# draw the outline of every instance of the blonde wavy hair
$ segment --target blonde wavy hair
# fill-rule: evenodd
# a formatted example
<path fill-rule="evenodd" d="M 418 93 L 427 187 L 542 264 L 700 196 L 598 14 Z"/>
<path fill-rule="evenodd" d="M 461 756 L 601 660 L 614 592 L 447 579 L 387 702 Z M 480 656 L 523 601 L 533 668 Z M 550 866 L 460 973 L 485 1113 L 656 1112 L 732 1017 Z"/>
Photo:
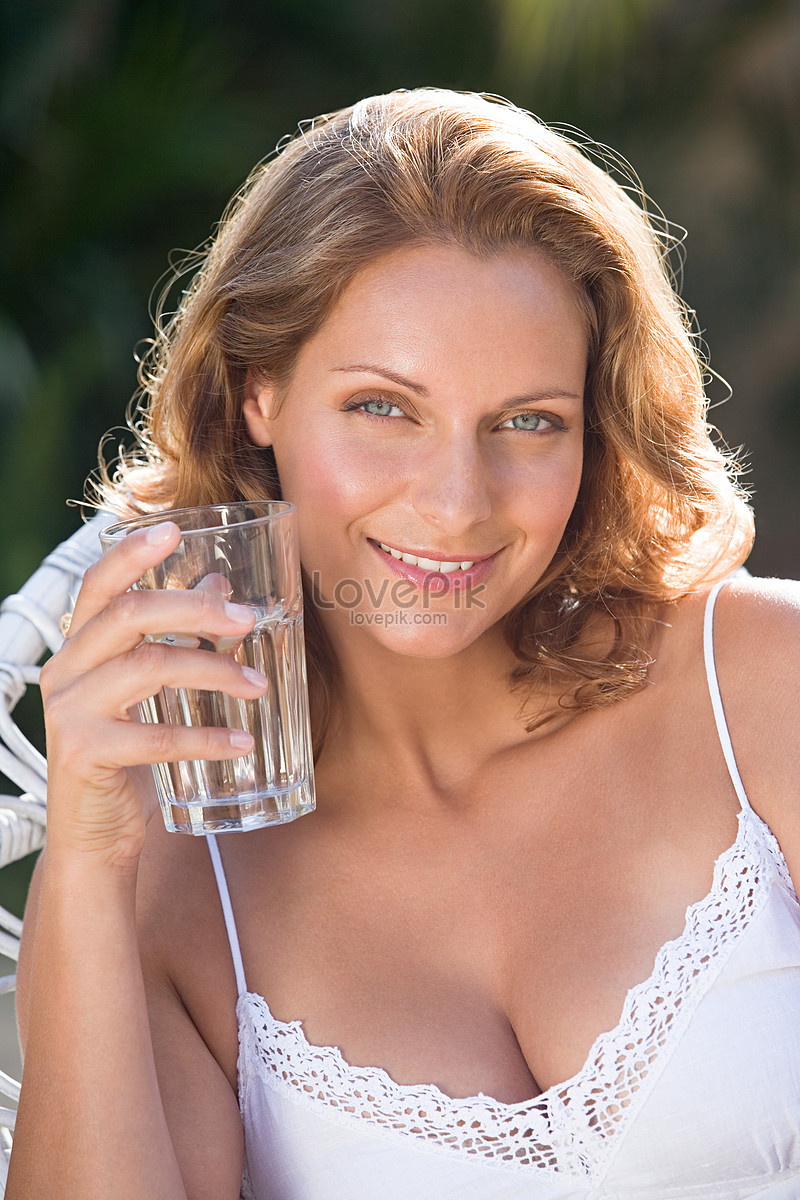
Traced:
<path fill-rule="evenodd" d="M 508 683 L 526 695 L 555 689 L 563 705 L 583 710 L 617 701 L 645 683 L 656 606 L 675 600 L 743 563 L 752 542 L 753 522 L 729 459 L 715 444 L 705 417 L 704 372 L 687 313 L 669 279 L 669 237 L 661 220 L 649 216 L 631 175 L 623 186 L 584 152 L 586 146 L 500 99 L 431 88 L 380 95 L 303 125 L 272 160 L 259 165 L 232 201 L 175 314 L 157 313 L 155 338 L 140 370 L 138 405 L 130 420 L 138 445 L 120 456 L 112 477 L 103 463 L 95 488 L 100 503 L 122 514 L 239 499 L 281 498 L 274 455 L 250 442 L 242 415 L 246 372 L 280 387 L 289 382 L 300 347 L 318 330 L 355 274 L 379 256 L 403 246 L 444 242 L 485 257 L 508 248 L 534 246 L 544 250 L 581 290 L 590 333 L 586 402 L 585 464 L 578 500 L 552 563 L 524 600 L 504 619 L 504 632 L 518 663 Z M 307 642 L 315 747 L 319 754 L 336 697 L 337 664 L 307 589 Z M 611 614 L 616 634 L 611 652 L 598 659 L 579 651 L 588 623 L 598 614 Z M 529 730 L 541 722 L 540 714 L 525 718 Z"/>

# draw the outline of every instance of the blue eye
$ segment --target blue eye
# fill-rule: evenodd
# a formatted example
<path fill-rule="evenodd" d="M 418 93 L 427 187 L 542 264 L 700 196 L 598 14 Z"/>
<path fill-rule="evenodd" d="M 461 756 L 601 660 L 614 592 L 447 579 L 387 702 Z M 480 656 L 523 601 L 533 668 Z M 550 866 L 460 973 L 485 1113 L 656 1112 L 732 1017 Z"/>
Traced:
<path fill-rule="evenodd" d="M 502 424 L 500 428 L 511 428 L 523 431 L 537 432 L 543 425 L 553 427 L 553 422 L 540 414 L 531 412 L 527 412 L 518 414 Z"/>
<path fill-rule="evenodd" d="M 386 399 L 375 398 L 361 402 L 357 407 L 361 409 L 370 415 L 379 417 L 390 416 L 393 410 L 403 416 L 402 410 L 397 405 Z"/>

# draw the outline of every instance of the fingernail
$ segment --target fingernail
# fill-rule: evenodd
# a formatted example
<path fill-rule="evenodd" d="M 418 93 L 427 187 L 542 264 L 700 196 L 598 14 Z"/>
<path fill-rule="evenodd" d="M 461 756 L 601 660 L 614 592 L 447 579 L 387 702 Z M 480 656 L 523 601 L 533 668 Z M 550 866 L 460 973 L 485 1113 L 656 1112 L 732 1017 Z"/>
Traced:
<path fill-rule="evenodd" d="M 156 546 L 166 543 L 172 536 L 176 527 L 174 522 L 166 521 L 148 528 L 145 536 L 145 540 L 149 545 Z"/>
<path fill-rule="evenodd" d="M 242 672 L 246 680 L 254 686 L 265 688 L 268 684 L 268 679 L 262 674 L 256 670 L 246 666 L 242 666 Z"/>
<path fill-rule="evenodd" d="M 225 602 L 224 608 L 226 617 L 238 624 L 251 624 L 253 613 L 249 607 L 229 602 Z"/>
<path fill-rule="evenodd" d="M 254 741 L 253 736 L 244 731 L 232 730 L 229 734 L 229 739 L 232 746 L 238 749 L 247 750 L 253 747 Z"/>

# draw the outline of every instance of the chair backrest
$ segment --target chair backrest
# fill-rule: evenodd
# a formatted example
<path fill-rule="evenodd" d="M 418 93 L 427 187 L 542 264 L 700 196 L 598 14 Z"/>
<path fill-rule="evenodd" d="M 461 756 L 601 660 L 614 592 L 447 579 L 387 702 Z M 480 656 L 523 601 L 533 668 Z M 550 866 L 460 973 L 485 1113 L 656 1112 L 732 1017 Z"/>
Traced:
<path fill-rule="evenodd" d="M 0 794 L 0 868 L 41 848 L 45 840 L 46 760 L 14 723 L 13 710 L 29 686 L 38 684 L 40 659 L 58 649 L 64 639 L 58 621 L 71 610 L 85 570 L 100 554 L 99 531 L 112 522 L 108 513 L 99 513 L 53 551 L 16 595 L 10 596 L 0 606 L 0 772 L 20 791 L 15 794 Z M 0 906 L 0 953 L 17 961 L 22 922 Z M 4 1193 L 16 1110 L 0 1106 L 0 1196 Z M 15 1102 L 19 1095 L 19 1083 L 0 1069 L 0 1094 Z M 0 978 L 0 995 L 14 991 L 15 974 Z"/>

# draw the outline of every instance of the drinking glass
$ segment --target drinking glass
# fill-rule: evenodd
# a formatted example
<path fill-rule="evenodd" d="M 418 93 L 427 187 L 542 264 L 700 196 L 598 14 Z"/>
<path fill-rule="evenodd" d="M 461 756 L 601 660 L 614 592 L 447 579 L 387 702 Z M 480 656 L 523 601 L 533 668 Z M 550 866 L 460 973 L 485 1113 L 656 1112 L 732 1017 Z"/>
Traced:
<path fill-rule="evenodd" d="M 315 809 L 315 798 L 303 627 L 302 589 L 293 504 L 267 501 L 223 504 L 148 514 L 112 525 L 99 535 L 105 551 L 132 532 L 168 520 L 180 526 L 181 540 L 176 550 L 133 585 L 140 589 L 201 589 L 218 591 L 226 600 L 252 608 L 256 618 L 254 630 L 242 639 L 187 634 L 179 630 L 148 636 L 148 640 L 232 655 L 240 663 L 260 671 L 270 682 L 265 696 L 252 700 L 235 698 L 218 691 L 167 687 L 138 706 L 143 722 L 196 726 L 215 726 L 245 730 L 255 738 L 252 752 L 231 760 L 153 763 L 155 783 L 167 830 L 197 834 L 252 830 L 269 824 L 287 822 Z"/>

